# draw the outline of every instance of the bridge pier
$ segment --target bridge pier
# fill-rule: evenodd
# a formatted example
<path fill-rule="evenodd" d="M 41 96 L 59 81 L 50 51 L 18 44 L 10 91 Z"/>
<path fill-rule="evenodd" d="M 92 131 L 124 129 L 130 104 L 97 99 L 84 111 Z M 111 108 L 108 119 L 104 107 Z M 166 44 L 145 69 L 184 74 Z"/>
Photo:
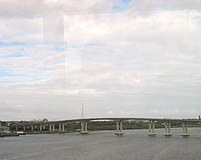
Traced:
<path fill-rule="evenodd" d="M 40 132 L 41 132 L 46 129 L 46 124 L 40 124 L 39 128 Z"/>
<path fill-rule="evenodd" d="M 55 132 L 55 124 L 49 124 L 49 132 Z"/>
<path fill-rule="evenodd" d="M 166 133 L 163 135 L 167 137 L 172 135 L 171 130 L 171 123 L 169 122 L 165 122 L 165 132 Z"/>
<path fill-rule="evenodd" d="M 64 133 L 65 131 L 65 124 L 63 123 L 59 123 L 59 133 Z"/>
<path fill-rule="evenodd" d="M 155 136 L 156 135 L 155 130 L 155 125 L 154 120 L 149 120 L 149 131 L 148 135 L 151 136 Z"/>
<path fill-rule="evenodd" d="M 40 127 L 40 131 L 41 133 L 43 129 L 43 125 L 41 123 L 39 127 Z"/>
<path fill-rule="evenodd" d="M 122 136 L 124 133 L 123 132 L 123 128 L 122 121 L 121 120 L 117 120 L 116 123 L 116 130 L 115 134 L 118 136 Z"/>
<path fill-rule="evenodd" d="M 188 131 L 188 127 L 187 122 L 182 122 L 182 132 L 181 136 L 184 137 L 188 137 L 189 135 Z"/>
<path fill-rule="evenodd" d="M 26 126 L 23 126 L 23 131 L 26 131 Z"/>
<path fill-rule="evenodd" d="M 42 128 L 42 130 L 45 130 L 45 132 L 48 126 L 48 124 L 44 124 Z"/>
<path fill-rule="evenodd" d="M 49 132 L 51 132 L 52 131 L 51 126 L 51 124 L 49 124 Z"/>
<path fill-rule="evenodd" d="M 88 134 L 87 126 L 87 122 L 85 121 L 81 121 L 81 130 L 80 134 Z"/>

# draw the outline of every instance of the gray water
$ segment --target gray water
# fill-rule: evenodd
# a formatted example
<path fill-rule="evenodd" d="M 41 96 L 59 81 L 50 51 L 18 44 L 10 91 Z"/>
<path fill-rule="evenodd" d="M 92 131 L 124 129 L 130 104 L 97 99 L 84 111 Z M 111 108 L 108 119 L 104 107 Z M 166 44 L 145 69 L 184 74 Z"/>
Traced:
<path fill-rule="evenodd" d="M 136 130 L 124 131 L 125 135 L 121 137 L 114 136 L 114 131 L 104 131 L 92 132 L 88 135 L 80 135 L 77 133 L 55 134 L 43 135 L 30 135 L 15 137 L 0 138 L 0 160 L 201 160 L 201 128 L 193 128 L 189 130 L 191 136 L 188 138 L 183 138 L 180 136 L 181 132 L 181 129 L 176 129 L 172 130 L 173 136 L 169 138 L 166 138 L 163 136 L 164 130 L 156 130 L 157 134 L 156 137 L 147 137 L 147 130 Z"/>

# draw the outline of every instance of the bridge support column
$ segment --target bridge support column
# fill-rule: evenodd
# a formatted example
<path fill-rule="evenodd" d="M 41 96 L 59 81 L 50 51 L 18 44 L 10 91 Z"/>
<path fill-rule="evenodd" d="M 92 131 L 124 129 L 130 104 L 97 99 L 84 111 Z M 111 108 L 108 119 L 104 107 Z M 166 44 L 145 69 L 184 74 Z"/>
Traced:
<path fill-rule="evenodd" d="M 44 131 L 46 128 L 46 124 L 44 124 L 43 127 Z"/>
<path fill-rule="evenodd" d="M 40 124 L 40 129 L 41 133 L 43 129 L 43 125 L 41 124 Z"/>
<path fill-rule="evenodd" d="M 190 136 L 189 135 L 188 131 L 188 127 L 187 122 L 182 122 L 182 132 L 181 136 L 186 137 Z"/>
<path fill-rule="evenodd" d="M 23 131 L 26 131 L 26 126 L 23 126 Z"/>
<path fill-rule="evenodd" d="M 34 129 L 34 126 L 32 124 L 31 126 L 31 130 L 33 133 Z"/>
<path fill-rule="evenodd" d="M 55 124 L 49 124 L 49 132 L 55 132 Z"/>
<path fill-rule="evenodd" d="M 64 123 L 59 123 L 59 133 L 64 133 L 64 129 L 65 125 Z"/>
<path fill-rule="evenodd" d="M 62 131 L 64 134 L 65 130 L 65 123 L 62 123 L 62 124 L 61 128 L 62 126 Z"/>
<path fill-rule="evenodd" d="M 149 120 L 149 131 L 148 135 L 151 136 L 155 136 L 156 135 L 155 130 L 155 125 L 154 120 Z"/>
<path fill-rule="evenodd" d="M 55 132 L 55 124 L 52 124 L 52 132 Z"/>
<path fill-rule="evenodd" d="M 59 123 L 59 133 L 63 132 L 61 130 L 61 123 Z"/>
<path fill-rule="evenodd" d="M 164 136 L 168 136 L 167 137 L 172 135 L 171 132 L 171 123 L 169 122 L 165 122 L 165 132 Z"/>
<path fill-rule="evenodd" d="M 88 134 L 87 126 L 87 122 L 85 121 L 81 121 L 81 130 L 80 134 Z"/>
<path fill-rule="evenodd" d="M 49 132 L 52 132 L 52 127 L 50 123 L 49 126 Z"/>
<path fill-rule="evenodd" d="M 124 133 L 123 132 L 123 128 L 122 121 L 118 120 L 116 122 L 116 130 L 115 134 L 118 136 L 122 136 Z"/>

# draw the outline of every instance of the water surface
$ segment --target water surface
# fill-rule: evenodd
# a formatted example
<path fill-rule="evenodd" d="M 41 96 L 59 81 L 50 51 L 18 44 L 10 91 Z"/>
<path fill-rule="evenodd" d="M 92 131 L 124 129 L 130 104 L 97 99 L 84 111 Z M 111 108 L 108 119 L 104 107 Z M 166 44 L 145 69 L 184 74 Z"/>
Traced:
<path fill-rule="evenodd" d="M 125 135 L 121 137 L 114 136 L 114 131 L 104 131 L 92 132 L 88 135 L 80 135 L 76 133 L 37 135 L 30 135 L 15 137 L 0 138 L 0 160 L 201 160 L 201 128 L 193 128 L 189 130 L 191 136 L 188 138 L 183 138 L 180 136 L 181 132 L 181 129 L 176 129 L 172 130 L 173 136 L 169 138 L 166 138 L 163 136 L 164 130 L 160 129 L 157 130 L 157 137 L 147 137 L 147 130 L 136 130 L 124 131 Z"/>

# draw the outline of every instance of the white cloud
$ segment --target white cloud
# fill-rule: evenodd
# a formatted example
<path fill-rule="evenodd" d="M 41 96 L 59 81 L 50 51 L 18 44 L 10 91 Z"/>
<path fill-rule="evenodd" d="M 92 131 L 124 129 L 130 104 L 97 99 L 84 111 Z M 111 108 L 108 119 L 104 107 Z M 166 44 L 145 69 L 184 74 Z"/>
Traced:
<path fill-rule="evenodd" d="M 113 12 L 111 3 L 107 5 L 98 0 L 88 4 L 87 0 L 80 2 L 80 9 L 76 8 L 76 2 L 70 0 L 66 8 L 61 7 L 68 1 L 54 1 L 41 1 L 42 5 L 39 8 L 39 1 L 27 1 L 25 5 L 33 8 L 19 11 L 20 6 L 19 1 L 5 1 L 0 8 L 0 13 L 1 17 L 5 16 L 0 23 L 0 61 L 0 94 L 2 98 L 0 102 L 3 111 L 2 118 L 7 120 L 8 116 L 14 119 L 37 119 L 45 117 L 52 119 L 58 119 L 80 118 L 81 104 L 85 103 L 86 117 L 122 116 L 127 117 L 176 117 L 180 118 L 187 117 L 196 117 L 199 111 L 201 84 L 200 63 L 201 59 L 200 46 L 201 34 L 200 22 L 201 12 L 195 9 L 171 9 L 163 7 L 159 10 L 154 8 L 145 14 L 137 14 L 137 11 L 132 12 L 133 6 L 141 2 L 134 3 L 122 12 Z M 61 11 L 66 14 L 64 19 L 65 49 L 55 48 L 55 45 L 43 43 L 43 21 L 39 14 L 48 10 Z M 97 12 L 106 10 L 110 12 L 106 14 L 84 14 L 90 11 Z M 7 13 L 1 7 L 9 5 L 9 3 L 14 5 L 13 10 L 9 9 Z M 74 10 L 79 15 L 69 15 L 70 11 L 74 14 Z M 19 13 L 13 20 L 13 13 Z M 178 5 L 179 0 L 173 4 Z M 81 4 L 87 3 L 86 7 Z M 29 16 L 22 16 L 26 13 Z M 191 3 L 197 3 L 196 0 Z M 67 11 L 69 6 L 71 10 Z M 169 6 L 173 5 L 172 1 Z"/>

